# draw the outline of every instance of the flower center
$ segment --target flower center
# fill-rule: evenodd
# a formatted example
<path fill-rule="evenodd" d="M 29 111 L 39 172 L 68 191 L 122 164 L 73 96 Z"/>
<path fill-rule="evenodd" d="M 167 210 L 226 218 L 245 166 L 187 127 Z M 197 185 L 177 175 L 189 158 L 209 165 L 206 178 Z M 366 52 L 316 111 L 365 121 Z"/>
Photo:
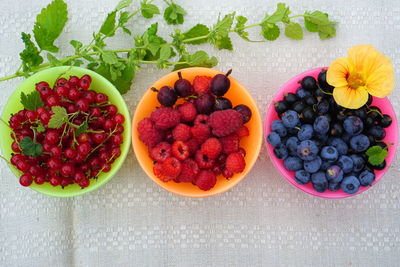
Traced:
<path fill-rule="evenodd" d="M 348 78 L 347 77 L 347 81 L 349 85 L 349 86 L 355 89 L 359 88 L 360 86 L 364 86 L 365 84 L 365 82 L 362 74 L 357 72 L 350 74 Z"/>

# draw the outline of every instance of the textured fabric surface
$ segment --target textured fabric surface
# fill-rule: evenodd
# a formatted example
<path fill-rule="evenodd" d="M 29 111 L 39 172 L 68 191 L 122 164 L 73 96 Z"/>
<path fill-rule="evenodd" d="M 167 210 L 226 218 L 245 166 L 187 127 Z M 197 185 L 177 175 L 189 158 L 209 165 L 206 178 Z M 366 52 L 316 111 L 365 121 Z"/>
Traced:
<path fill-rule="evenodd" d="M 259 159 L 246 179 L 230 191 L 214 197 L 203 199 L 191 199 L 173 195 L 156 186 L 143 172 L 131 151 L 123 167 L 111 181 L 98 190 L 76 198 L 62 199 L 45 196 L 27 188 L 22 188 L 4 162 L 0 161 L 0 266 L 364 266 L 400 266 L 400 164 L 398 155 L 382 181 L 363 194 L 348 199 L 328 200 L 313 197 L 297 190 L 286 182 L 273 167 L 263 146 Z M 344 1 L 288 0 L 293 12 L 318 9 L 327 11 L 338 24 L 337 37 L 321 42 L 316 34 L 305 33 L 304 41 L 292 41 L 282 36 L 274 42 L 258 43 L 247 43 L 233 36 L 234 52 L 214 50 L 205 44 L 203 48 L 219 58 L 221 70 L 234 69 L 233 76 L 249 89 L 263 114 L 276 90 L 291 77 L 310 68 L 327 65 L 335 58 L 346 55 L 348 46 L 363 43 L 372 44 L 392 59 L 396 70 L 396 80 L 400 79 L 400 1 Z M 44 0 L 0 0 L 0 76 L 11 74 L 19 65 L 18 53 L 22 48 L 20 31 L 31 31 L 36 14 L 50 1 Z M 87 42 L 93 30 L 97 29 L 108 11 L 114 7 L 118 0 L 67 0 L 69 7 L 69 21 L 64 32 L 56 43 L 64 53 L 73 51 L 67 41 L 75 39 Z M 275 9 L 275 1 L 237 0 L 203 1 L 178 1 L 188 12 L 182 30 L 200 22 L 207 24 L 215 21 L 219 13 L 237 12 L 250 17 L 250 24 L 261 19 L 264 13 Z M 132 113 L 141 96 L 149 85 L 168 71 L 159 71 L 153 66 L 144 66 L 137 76 L 130 92 L 124 96 Z M 22 79 L 0 83 L 0 110 L 5 105 L 6 100 Z M 160 20 L 159 16 L 153 20 L 136 19 L 128 23 L 133 32 L 141 32 L 150 22 Z M 113 47 L 128 47 L 130 40 L 126 35 L 119 34 L 110 42 Z M 397 85 L 390 98 L 399 113 L 400 92 Z M 160 33 L 167 38 L 172 29 L 163 22 L 160 26 Z"/>

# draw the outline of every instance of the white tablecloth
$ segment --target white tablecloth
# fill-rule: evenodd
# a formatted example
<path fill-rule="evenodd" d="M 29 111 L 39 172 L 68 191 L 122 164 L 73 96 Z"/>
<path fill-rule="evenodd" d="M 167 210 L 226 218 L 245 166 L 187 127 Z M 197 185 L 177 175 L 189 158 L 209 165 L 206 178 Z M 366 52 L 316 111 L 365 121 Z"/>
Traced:
<path fill-rule="evenodd" d="M 131 150 L 123 167 L 111 181 L 100 189 L 82 196 L 66 199 L 53 198 L 22 187 L 2 160 L 0 172 L 0 266 L 364 266 L 400 266 L 400 164 L 398 156 L 382 181 L 363 194 L 343 200 L 327 200 L 313 197 L 297 190 L 286 182 L 273 167 L 264 147 L 251 173 L 237 186 L 228 192 L 206 199 L 193 199 L 176 196 L 158 187 L 143 173 Z M 396 69 L 396 79 L 400 82 L 400 1 L 344 1 L 288 0 L 294 13 L 317 9 L 327 11 L 338 24 L 336 38 L 320 41 L 316 34 L 306 33 L 303 41 L 293 41 L 283 36 L 274 42 L 260 43 L 248 43 L 235 36 L 233 40 L 234 52 L 216 50 L 205 44 L 204 49 L 217 56 L 220 62 L 217 68 L 221 70 L 233 69 L 233 76 L 248 88 L 263 113 L 277 89 L 292 76 L 310 68 L 328 65 L 335 58 L 346 55 L 348 46 L 363 43 L 372 44 L 392 59 Z M 50 1 L 46 0 L 1 0 L 0 8 L 0 76 L 11 74 L 19 64 L 18 54 L 21 50 L 20 31 L 31 32 L 36 14 Z M 219 15 L 234 11 L 249 17 L 251 23 L 259 21 L 265 12 L 273 12 L 276 3 L 258 0 L 190 1 L 177 1 L 188 11 L 183 30 L 199 22 L 210 25 Z M 92 32 L 97 29 L 108 11 L 114 7 L 118 0 L 68 0 L 69 20 L 64 32 L 56 43 L 65 51 L 73 52 L 67 41 L 73 39 L 88 41 Z M 160 71 L 152 66 L 144 66 L 135 79 L 132 89 L 125 97 L 132 114 L 139 99 L 149 85 L 168 71 Z M 0 109 L 4 106 L 8 97 L 22 79 L 0 83 Z M 162 20 L 159 16 L 152 20 L 136 19 L 128 23 L 135 33 L 141 32 L 151 21 Z M 110 42 L 113 47 L 128 47 L 129 37 L 120 34 Z M 389 98 L 398 111 L 400 93 L 398 85 Z M 161 34 L 167 37 L 172 28 L 163 23 L 159 26 Z"/>

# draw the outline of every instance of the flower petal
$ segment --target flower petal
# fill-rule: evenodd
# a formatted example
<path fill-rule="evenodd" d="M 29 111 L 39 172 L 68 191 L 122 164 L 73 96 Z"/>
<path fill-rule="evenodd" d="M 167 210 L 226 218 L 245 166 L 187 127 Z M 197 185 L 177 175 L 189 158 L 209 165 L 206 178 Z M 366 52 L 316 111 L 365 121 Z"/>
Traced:
<path fill-rule="evenodd" d="M 333 92 L 333 96 L 336 103 L 341 106 L 351 109 L 355 109 L 359 108 L 365 104 L 368 100 L 368 93 L 365 87 L 360 87 L 356 89 L 352 88 L 348 86 L 343 86 L 345 87 L 338 87 L 334 88 Z"/>
<path fill-rule="evenodd" d="M 349 74 L 353 69 L 353 67 L 350 62 L 348 58 L 341 57 L 331 63 L 330 67 L 328 68 L 327 75 L 327 82 L 331 85 L 335 87 L 341 87 L 346 86 L 348 85 L 347 78 Z"/>

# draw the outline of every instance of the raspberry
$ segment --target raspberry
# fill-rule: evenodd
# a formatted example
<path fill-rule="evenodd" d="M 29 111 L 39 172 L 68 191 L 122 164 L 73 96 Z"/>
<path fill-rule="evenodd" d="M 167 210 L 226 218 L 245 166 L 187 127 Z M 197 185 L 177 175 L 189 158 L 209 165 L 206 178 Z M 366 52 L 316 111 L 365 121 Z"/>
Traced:
<path fill-rule="evenodd" d="M 213 173 L 217 176 L 221 174 L 222 172 L 222 166 L 219 166 L 217 165 L 212 168 Z"/>
<path fill-rule="evenodd" d="M 219 139 L 222 144 L 223 149 L 223 153 L 227 154 L 228 155 L 232 153 L 236 152 L 239 150 L 240 140 L 239 136 L 236 134 L 233 134 L 226 136 Z"/>
<path fill-rule="evenodd" d="M 229 154 L 226 160 L 226 169 L 231 172 L 236 173 L 241 173 L 244 169 L 246 164 L 244 159 L 243 156 L 239 153 L 233 153 Z"/>
<path fill-rule="evenodd" d="M 201 94 L 208 93 L 210 90 L 210 83 L 212 78 L 208 76 L 196 76 L 193 82 L 193 86 L 194 90 L 197 94 Z"/>
<path fill-rule="evenodd" d="M 227 179 L 231 178 L 232 176 L 233 178 L 233 173 L 225 168 L 222 172 L 222 175 Z"/>
<path fill-rule="evenodd" d="M 240 147 L 238 151 L 238 153 L 240 153 L 244 158 L 246 156 L 246 152 L 244 148 Z"/>
<path fill-rule="evenodd" d="M 242 115 L 238 112 L 232 109 L 227 109 L 229 110 L 216 111 L 211 114 L 208 123 L 209 125 L 212 129 L 212 133 L 216 136 L 221 137 L 229 135 L 235 132 L 241 127 L 243 123 L 242 119 Z"/>
<path fill-rule="evenodd" d="M 199 148 L 199 144 L 197 140 L 193 138 L 186 142 L 187 146 L 188 144 L 190 155 L 194 155 Z"/>
<path fill-rule="evenodd" d="M 195 159 L 199 167 L 203 169 L 208 169 L 213 167 L 215 162 L 215 160 L 208 158 L 208 156 L 204 154 L 204 153 L 200 151 L 202 150 L 198 150 L 195 155 Z"/>
<path fill-rule="evenodd" d="M 151 118 L 157 128 L 162 129 L 166 129 L 174 127 L 180 122 L 180 113 L 176 110 L 170 107 L 161 107 L 163 108 L 159 108 L 152 112 L 150 119 Z"/>
<path fill-rule="evenodd" d="M 246 126 L 242 125 L 236 132 L 236 133 L 240 138 L 249 136 L 249 130 Z"/>
<path fill-rule="evenodd" d="M 190 154 L 188 145 L 185 143 L 181 141 L 175 141 L 172 145 L 172 154 L 178 159 L 182 161 L 189 157 Z"/>
<path fill-rule="evenodd" d="M 191 128 L 191 127 L 185 124 L 181 123 L 179 123 L 173 130 L 172 132 L 174 140 L 181 141 L 186 141 L 192 137 Z"/>
<path fill-rule="evenodd" d="M 163 172 L 163 168 L 161 163 L 155 163 L 153 167 L 153 172 L 158 178 L 164 182 L 167 182 L 173 179 L 173 177 L 166 176 Z"/>
<path fill-rule="evenodd" d="M 194 139 L 195 139 L 201 144 L 210 137 L 210 129 L 208 125 L 202 124 L 197 124 L 199 125 L 195 125 L 191 128 L 191 132 L 192 134 Z"/>
<path fill-rule="evenodd" d="M 167 158 L 171 156 L 171 146 L 169 143 L 165 142 L 162 142 L 158 144 L 151 150 L 150 155 L 150 157 L 155 161 L 162 163 Z"/>
<path fill-rule="evenodd" d="M 220 141 L 216 138 L 209 138 L 202 144 L 201 149 L 202 153 L 203 153 L 211 159 L 215 159 L 218 157 L 222 150 L 222 145 Z"/>
<path fill-rule="evenodd" d="M 182 167 L 181 162 L 177 159 L 174 157 L 169 157 L 162 163 L 156 163 L 153 168 L 154 174 L 163 181 L 166 182 L 170 180 L 175 179 L 180 174 Z"/>
<path fill-rule="evenodd" d="M 198 115 L 197 115 L 194 121 L 194 125 L 203 124 L 208 124 L 208 122 L 209 116 L 204 114 L 200 114 Z"/>
<path fill-rule="evenodd" d="M 138 123 L 138 127 L 137 128 L 139 135 L 139 139 L 145 144 L 149 147 L 151 148 L 153 147 L 162 141 L 164 137 L 164 133 L 160 130 L 156 128 L 154 124 L 149 118 L 145 118 Z"/>
<path fill-rule="evenodd" d="M 194 104 L 189 102 L 186 102 L 178 106 L 178 108 L 177 108 L 181 116 L 181 121 L 186 122 L 191 122 L 196 118 L 197 112 L 196 108 Z"/>
<path fill-rule="evenodd" d="M 196 180 L 196 184 L 200 189 L 205 191 L 209 190 L 215 186 L 216 182 L 216 178 L 215 174 L 211 171 L 205 170 L 201 170 L 199 174 L 197 175 Z"/>
<path fill-rule="evenodd" d="M 190 183 L 195 181 L 196 176 L 200 170 L 197 163 L 192 159 L 189 158 L 189 159 L 184 160 L 182 163 L 182 169 L 180 175 L 175 179 L 179 182 L 190 182 Z"/>

